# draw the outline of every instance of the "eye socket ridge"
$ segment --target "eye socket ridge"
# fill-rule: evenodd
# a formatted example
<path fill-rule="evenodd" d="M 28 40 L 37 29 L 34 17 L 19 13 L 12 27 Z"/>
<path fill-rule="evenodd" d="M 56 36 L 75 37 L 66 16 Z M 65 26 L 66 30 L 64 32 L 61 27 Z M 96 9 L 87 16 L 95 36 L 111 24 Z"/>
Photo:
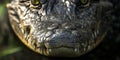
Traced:
<path fill-rule="evenodd" d="M 88 4 L 90 0 L 80 0 L 80 4 L 83 5 L 84 5 Z"/>
<path fill-rule="evenodd" d="M 20 3 L 24 3 L 25 2 L 30 0 L 19 0 Z"/>
<path fill-rule="evenodd" d="M 90 6 L 91 4 L 91 0 L 74 0 L 77 7 L 78 6 L 80 8 L 84 8 Z"/>
<path fill-rule="evenodd" d="M 36 6 L 39 5 L 46 3 L 47 0 L 31 0 L 31 4 Z"/>
<path fill-rule="evenodd" d="M 71 2 L 72 2 L 78 6 L 89 6 L 90 2 L 92 1 L 90 0 L 71 0 Z"/>

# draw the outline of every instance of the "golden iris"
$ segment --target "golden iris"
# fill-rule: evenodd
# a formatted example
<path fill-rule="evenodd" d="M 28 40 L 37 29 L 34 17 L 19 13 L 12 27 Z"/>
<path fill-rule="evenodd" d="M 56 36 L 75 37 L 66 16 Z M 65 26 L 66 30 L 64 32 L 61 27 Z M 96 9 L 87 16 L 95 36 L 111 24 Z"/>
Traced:
<path fill-rule="evenodd" d="M 40 4 L 40 0 L 31 0 L 31 3 L 34 5 L 39 5 Z"/>
<path fill-rule="evenodd" d="M 81 4 L 87 4 L 88 2 L 88 0 L 80 0 L 81 2 Z"/>

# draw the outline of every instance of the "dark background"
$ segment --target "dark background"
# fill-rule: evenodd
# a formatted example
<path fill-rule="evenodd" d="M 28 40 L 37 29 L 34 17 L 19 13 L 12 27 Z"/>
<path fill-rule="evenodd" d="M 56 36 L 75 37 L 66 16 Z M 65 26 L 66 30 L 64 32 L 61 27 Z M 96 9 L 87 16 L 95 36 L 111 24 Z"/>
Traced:
<path fill-rule="evenodd" d="M 58 57 L 60 58 L 56 57 L 49 57 L 43 56 L 34 52 L 29 49 L 22 43 L 21 42 L 15 35 L 10 26 L 8 16 L 7 11 L 5 6 L 8 1 L 4 0 L 0 0 L 0 60 L 120 60 L 120 31 L 119 33 L 120 29 L 120 0 L 109 0 L 112 4 L 113 2 L 113 9 L 111 22 L 113 22 L 110 25 L 110 30 L 107 34 L 107 35 L 101 44 L 99 45 L 93 50 L 88 53 L 76 58 L 66 58 Z"/>

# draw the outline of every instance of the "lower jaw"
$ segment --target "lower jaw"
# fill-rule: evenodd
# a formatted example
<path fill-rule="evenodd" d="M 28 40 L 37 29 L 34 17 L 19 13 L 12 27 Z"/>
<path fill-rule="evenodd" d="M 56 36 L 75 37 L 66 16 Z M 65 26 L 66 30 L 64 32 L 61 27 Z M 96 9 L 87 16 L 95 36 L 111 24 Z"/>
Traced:
<path fill-rule="evenodd" d="M 46 51 L 45 55 L 50 56 L 52 56 L 55 57 L 53 56 L 58 57 L 76 57 L 82 55 L 78 53 L 80 53 L 78 49 L 70 48 L 61 47 L 59 48 L 48 49 L 44 50 Z"/>
<path fill-rule="evenodd" d="M 85 51 L 78 48 L 73 48 L 63 47 L 55 48 L 43 49 L 39 49 L 35 52 L 37 52 L 44 55 L 48 56 L 59 57 L 77 57 L 83 54 L 85 54 L 85 53 L 90 51 L 94 48 L 102 41 L 105 36 L 107 32 L 103 33 L 105 34 L 101 34 L 97 39 L 96 37 L 96 43 L 94 43 L 90 45 L 91 47 L 92 48 L 88 49 Z"/>

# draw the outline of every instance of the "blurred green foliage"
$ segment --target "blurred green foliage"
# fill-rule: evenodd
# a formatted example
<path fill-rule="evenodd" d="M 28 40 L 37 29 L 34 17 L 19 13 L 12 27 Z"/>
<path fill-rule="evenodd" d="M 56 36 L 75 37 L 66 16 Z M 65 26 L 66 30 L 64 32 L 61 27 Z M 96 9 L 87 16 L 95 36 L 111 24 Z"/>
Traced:
<path fill-rule="evenodd" d="M 13 53 L 19 52 L 21 49 L 18 45 L 16 45 L 17 43 L 15 43 L 16 42 L 12 33 L 10 31 L 7 23 L 6 23 L 7 22 L 7 20 L 5 20 L 7 16 L 6 16 L 7 15 L 6 12 L 7 10 L 6 10 L 6 3 L 8 2 L 8 0 L 2 0 L 0 1 L 0 24 L 1 26 L 0 26 L 0 59 L 1 57 L 4 57 L 10 54 L 13 54 Z M 6 32 L 6 31 L 9 31 L 9 32 Z M 5 36 L 4 34 L 6 34 Z M 5 17 L 5 18 L 4 17 Z M 10 32 L 10 33 L 9 33 Z M 8 35 L 7 35 L 8 34 Z"/>
<path fill-rule="evenodd" d="M 1 18 L 5 9 L 5 3 L 4 4 L 0 4 L 0 18 Z M 1 20 L 1 19 L 0 19 Z"/>
<path fill-rule="evenodd" d="M 7 55 L 12 54 L 21 50 L 21 48 L 19 47 L 11 47 L 9 48 L 5 48 L 4 50 L 0 51 L 0 57 L 6 56 Z"/>

